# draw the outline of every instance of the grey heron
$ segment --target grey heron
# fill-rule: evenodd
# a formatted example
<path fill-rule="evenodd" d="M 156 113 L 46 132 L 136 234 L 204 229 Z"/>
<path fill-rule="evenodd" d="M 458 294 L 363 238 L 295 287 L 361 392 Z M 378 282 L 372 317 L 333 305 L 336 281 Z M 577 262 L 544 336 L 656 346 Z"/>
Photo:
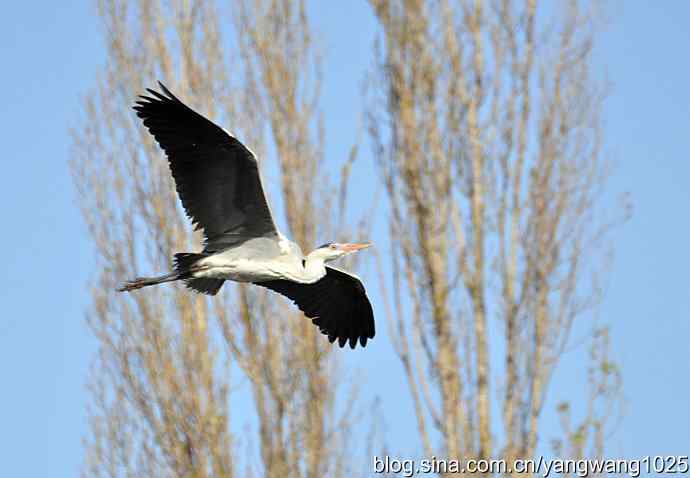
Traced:
<path fill-rule="evenodd" d="M 165 282 L 182 281 L 192 290 L 211 295 L 216 295 L 226 280 L 255 284 L 270 289 L 292 300 L 332 343 L 337 340 L 341 348 L 347 343 L 354 349 L 358 340 L 362 347 L 375 335 L 373 309 L 360 279 L 353 275 L 325 264 L 362 249 L 369 247 L 370 243 L 326 243 L 305 256 L 297 244 L 286 239 L 276 227 L 262 187 L 256 156 L 233 135 L 184 104 L 159 82 L 162 93 L 148 88 L 149 96 L 141 95 L 133 109 L 166 154 L 180 200 L 193 225 L 203 230 L 205 248 L 199 253 L 176 253 L 172 272 L 157 277 L 141 277 L 125 283 L 118 291 L 130 291 Z"/>

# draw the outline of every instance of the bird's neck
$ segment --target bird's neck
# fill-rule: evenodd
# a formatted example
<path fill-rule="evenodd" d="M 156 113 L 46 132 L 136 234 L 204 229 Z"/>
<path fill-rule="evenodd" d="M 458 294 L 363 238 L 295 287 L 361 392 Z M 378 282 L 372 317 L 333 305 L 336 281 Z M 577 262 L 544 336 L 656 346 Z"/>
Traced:
<path fill-rule="evenodd" d="M 323 277 L 326 273 L 324 258 L 308 255 L 304 260 L 301 282 L 306 283 L 312 283 L 317 281 Z"/>

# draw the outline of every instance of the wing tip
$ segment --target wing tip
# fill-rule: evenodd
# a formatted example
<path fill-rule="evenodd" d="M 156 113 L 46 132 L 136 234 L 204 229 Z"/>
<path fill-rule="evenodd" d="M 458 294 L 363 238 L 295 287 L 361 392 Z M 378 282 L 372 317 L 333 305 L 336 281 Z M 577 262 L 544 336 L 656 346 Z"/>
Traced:
<path fill-rule="evenodd" d="M 139 95 L 137 100 L 133 106 L 133 107 L 138 113 L 145 109 L 152 104 L 171 101 L 180 102 L 180 101 L 165 85 L 161 80 L 157 80 L 157 83 L 162 93 L 152 88 L 145 88 L 145 90 L 150 96 L 143 94 Z"/>
<path fill-rule="evenodd" d="M 162 91 L 171 99 L 179 102 L 180 100 L 165 86 L 161 80 L 158 80 L 157 82 Z"/>

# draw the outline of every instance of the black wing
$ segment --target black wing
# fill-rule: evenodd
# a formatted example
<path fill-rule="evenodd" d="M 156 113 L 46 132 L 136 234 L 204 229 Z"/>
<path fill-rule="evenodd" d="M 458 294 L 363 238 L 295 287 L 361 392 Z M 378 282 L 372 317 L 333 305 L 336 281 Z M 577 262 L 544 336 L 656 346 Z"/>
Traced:
<path fill-rule="evenodd" d="M 203 229 L 206 240 L 206 251 L 214 251 L 243 242 L 249 238 L 265 236 L 276 236 L 277 232 L 261 184 L 256 157 L 240 142 L 218 126 L 182 103 L 159 81 L 163 94 L 147 88 L 152 97 L 142 96 L 133 108 L 166 154 L 179 196 L 188 215 L 196 226 Z"/>
<path fill-rule="evenodd" d="M 304 284 L 281 279 L 254 283 L 258 285 L 268 288 L 285 296 L 292 300 L 307 317 L 311 318 L 313 323 L 318 326 L 321 332 L 326 335 L 332 344 L 337 338 L 341 348 L 349 341 L 350 347 L 354 349 L 358 339 L 363 348 L 366 344 L 367 340 L 373 338 L 375 334 L 373 310 L 362 283 L 358 278 L 337 269 L 326 267 L 327 274 L 315 284 Z"/>

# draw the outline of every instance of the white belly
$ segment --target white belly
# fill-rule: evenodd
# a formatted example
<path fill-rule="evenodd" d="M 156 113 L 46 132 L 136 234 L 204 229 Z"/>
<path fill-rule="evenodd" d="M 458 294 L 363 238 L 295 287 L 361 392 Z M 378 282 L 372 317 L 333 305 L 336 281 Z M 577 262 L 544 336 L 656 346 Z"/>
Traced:
<path fill-rule="evenodd" d="M 284 278 L 286 277 L 286 265 L 279 262 L 263 262 L 254 260 L 238 259 L 230 261 L 220 256 L 209 256 L 198 264 L 207 267 L 203 270 L 193 273 L 194 277 L 203 278 L 210 278 L 230 280 L 238 282 L 253 282 Z"/>

